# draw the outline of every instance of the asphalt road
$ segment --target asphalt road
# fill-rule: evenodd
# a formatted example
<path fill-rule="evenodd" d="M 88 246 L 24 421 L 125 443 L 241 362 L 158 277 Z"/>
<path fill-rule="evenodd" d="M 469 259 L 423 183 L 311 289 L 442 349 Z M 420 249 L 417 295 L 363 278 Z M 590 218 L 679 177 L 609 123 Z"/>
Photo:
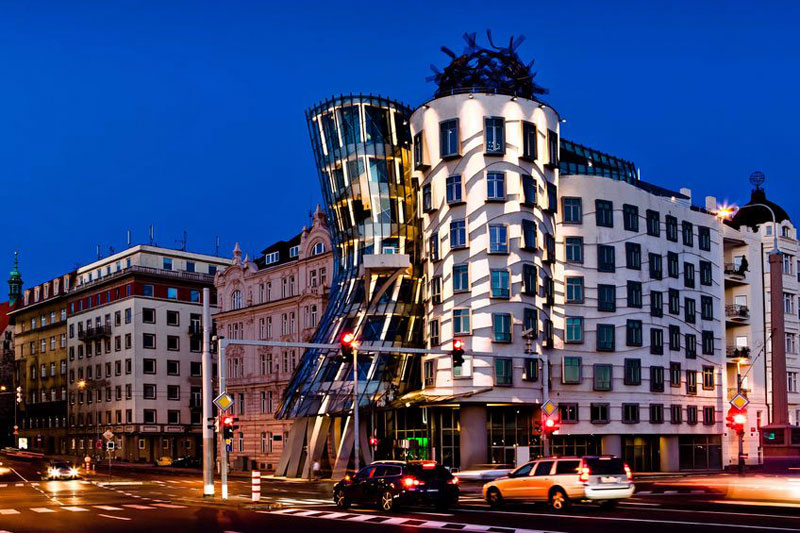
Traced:
<path fill-rule="evenodd" d="M 602 511 L 590 505 L 575 505 L 568 513 L 554 514 L 543 506 L 509 505 L 499 511 L 490 510 L 479 498 L 479 485 L 464 485 L 460 507 L 448 512 L 437 512 L 432 509 L 406 509 L 387 515 L 367 507 L 354 507 L 343 513 L 330 503 L 329 485 L 267 480 L 262 481 L 263 495 L 257 508 L 249 508 L 250 488 L 248 479 L 233 479 L 230 485 L 231 498 L 225 503 L 203 499 L 201 479 L 195 474 L 122 471 L 110 478 L 100 475 L 74 481 L 41 481 L 42 464 L 2 459 L 12 470 L 0 476 L 0 532 L 67 531 L 182 531 L 225 532 L 286 531 L 429 531 L 445 529 L 502 533 L 605 531 L 667 532 L 684 531 L 800 531 L 800 505 L 757 505 L 752 502 L 730 503 L 712 486 L 663 482 L 644 482 L 637 485 L 640 491 L 613 511 Z"/>

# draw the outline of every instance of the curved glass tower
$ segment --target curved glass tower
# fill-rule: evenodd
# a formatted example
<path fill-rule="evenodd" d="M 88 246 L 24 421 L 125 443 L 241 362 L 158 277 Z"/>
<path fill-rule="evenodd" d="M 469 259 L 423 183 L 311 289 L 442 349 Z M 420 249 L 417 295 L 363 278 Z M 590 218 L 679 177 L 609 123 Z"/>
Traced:
<path fill-rule="evenodd" d="M 402 347 L 422 346 L 421 240 L 417 212 L 418 184 L 411 178 L 409 121 L 411 110 L 401 103 L 377 96 L 351 95 L 331 98 L 307 111 L 306 116 L 331 230 L 335 265 L 329 304 L 313 338 L 314 343 L 338 343 L 343 331 L 354 331 L 359 341 L 359 406 L 384 406 L 403 393 L 420 387 L 419 359 L 402 353 Z M 284 395 L 277 416 L 290 418 L 330 414 L 348 414 L 352 406 L 352 361 L 342 361 L 337 350 L 307 349 Z M 398 353 L 370 353 L 369 346 L 397 346 Z"/>

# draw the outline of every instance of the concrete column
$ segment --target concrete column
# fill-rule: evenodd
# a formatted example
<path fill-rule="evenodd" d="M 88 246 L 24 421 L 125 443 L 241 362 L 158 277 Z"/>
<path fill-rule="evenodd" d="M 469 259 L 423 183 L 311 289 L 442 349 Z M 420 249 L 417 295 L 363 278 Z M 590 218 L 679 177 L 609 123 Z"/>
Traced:
<path fill-rule="evenodd" d="M 773 414 L 771 424 L 778 425 L 789 425 L 786 361 L 783 286 L 782 282 L 783 272 L 783 255 L 779 253 L 771 253 L 769 257 L 770 279 L 770 308 L 771 314 L 770 318 L 772 333 L 771 353 L 772 381 L 772 410 Z"/>
<path fill-rule="evenodd" d="M 460 407 L 460 469 L 464 470 L 469 468 L 474 465 L 488 463 L 487 416 L 487 408 L 482 405 L 465 405 Z"/>
<path fill-rule="evenodd" d="M 660 448 L 660 468 L 662 472 L 678 472 L 680 468 L 679 455 L 679 440 L 678 436 L 661 436 L 659 444 Z"/>
<path fill-rule="evenodd" d="M 621 435 L 604 435 L 601 439 L 601 450 L 602 454 L 607 455 L 611 455 L 622 456 L 622 440 Z"/>

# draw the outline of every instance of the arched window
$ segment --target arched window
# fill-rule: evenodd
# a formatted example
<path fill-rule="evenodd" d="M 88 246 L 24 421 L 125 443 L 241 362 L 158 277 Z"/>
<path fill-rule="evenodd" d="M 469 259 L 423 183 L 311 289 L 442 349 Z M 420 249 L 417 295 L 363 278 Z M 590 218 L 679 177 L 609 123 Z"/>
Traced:
<path fill-rule="evenodd" d="M 312 255 L 319 255 L 325 252 L 325 245 L 323 242 L 319 242 L 314 245 Z"/>
<path fill-rule="evenodd" d="M 231 300 L 231 306 L 232 310 L 236 310 L 242 308 L 242 294 L 240 290 L 236 290 L 232 293 Z"/>

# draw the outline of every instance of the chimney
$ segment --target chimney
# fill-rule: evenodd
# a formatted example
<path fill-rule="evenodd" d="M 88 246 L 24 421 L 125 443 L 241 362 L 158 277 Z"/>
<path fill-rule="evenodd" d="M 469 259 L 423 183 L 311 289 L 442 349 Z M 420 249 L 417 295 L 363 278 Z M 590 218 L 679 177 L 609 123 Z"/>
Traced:
<path fill-rule="evenodd" d="M 717 205 L 717 200 L 715 196 L 706 196 L 705 199 L 705 209 L 709 211 L 715 212 L 717 209 L 718 203 Z"/>
<path fill-rule="evenodd" d="M 688 200 L 691 204 L 692 192 L 691 194 L 691 189 L 687 188 L 682 188 L 678 191 L 682 194 L 688 197 L 689 200 Z"/>

